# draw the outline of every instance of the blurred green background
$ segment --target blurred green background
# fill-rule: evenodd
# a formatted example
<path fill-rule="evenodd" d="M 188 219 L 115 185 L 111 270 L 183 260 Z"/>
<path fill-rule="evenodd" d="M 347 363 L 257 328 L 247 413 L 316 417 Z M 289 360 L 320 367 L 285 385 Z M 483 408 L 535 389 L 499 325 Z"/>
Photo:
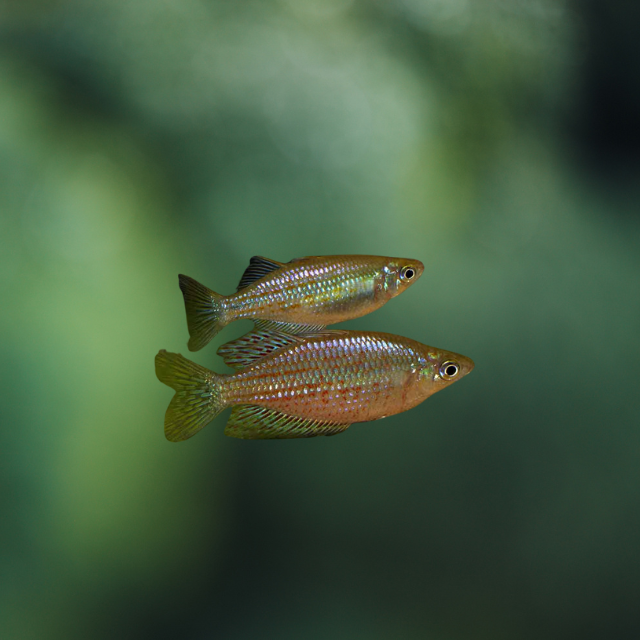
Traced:
<path fill-rule="evenodd" d="M 491 640 L 640 638 L 640 420 L 638 389 L 640 365 L 640 44 L 640 4 L 632 1 L 498 0 L 94 0 L 0 1 L 0 388 L 0 637 L 8 639 L 142 638 Z M 474 358 L 474 374 L 407 413 L 355 427 L 336 438 L 269 442 L 235 441 L 222 435 L 227 412 L 191 441 L 176 445 L 164 441 L 163 416 L 172 394 L 154 376 L 153 357 L 159 348 L 178 351 L 218 371 L 226 371 L 215 348 L 251 328 L 249 321 L 229 327 L 204 351 L 188 355 L 186 322 L 176 274 L 183 272 L 222 293 L 231 293 L 254 253 L 285 261 L 301 255 L 367 253 L 418 258 L 427 266 L 420 283 L 376 313 L 346 326 L 397 333 Z"/>

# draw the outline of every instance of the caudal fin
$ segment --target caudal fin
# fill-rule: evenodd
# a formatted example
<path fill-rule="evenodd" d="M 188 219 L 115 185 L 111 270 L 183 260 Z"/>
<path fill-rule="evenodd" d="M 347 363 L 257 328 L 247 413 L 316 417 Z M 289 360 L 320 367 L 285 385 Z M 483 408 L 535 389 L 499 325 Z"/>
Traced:
<path fill-rule="evenodd" d="M 165 418 L 165 435 L 168 440 L 176 442 L 188 439 L 214 419 L 225 407 L 220 398 L 220 385 L 222 376 L 186 359 L 181 355 L 162 350 L 156 355 L 155 362 L 156 375 L 161 382 L 173 388 L 176 392 L 168 407 Z"/>
<path fill-rule="evenodd" d="M 221 303 L 223 296 L 209 289 L 188 276 L 179 274 L 179 285 L 184 297 L 190 339 L 188 345 L 189 351 L 197 351 L 204 347 L 221 329 L 224 325 L 222 319 L 223 309 Z"/>

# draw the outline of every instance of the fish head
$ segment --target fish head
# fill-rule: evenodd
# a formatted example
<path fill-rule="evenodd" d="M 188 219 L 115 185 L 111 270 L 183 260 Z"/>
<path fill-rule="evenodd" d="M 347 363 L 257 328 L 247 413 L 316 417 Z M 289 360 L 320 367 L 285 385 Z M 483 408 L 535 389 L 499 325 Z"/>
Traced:
<path fill-rule="evenodd" d="M 449 351 L 427 347 L 425 349 L 425 358 L 422 363 L 421 372 L 422 384 L 429 389 L 429 395 L 434 393 L 450 385 L 464 377 L 474 369 L 474 362 L 468 357 Z"/>
<path fill-rule="evenodd" d="M 418 280 L 424 270 L 424 264 L 418 260 L 399 258 L 390 258 L 384 266 L 381 275 L 381 285 L 380 289 L 385 293 L 388 298 L 393 298 L 401 293 Z"/>

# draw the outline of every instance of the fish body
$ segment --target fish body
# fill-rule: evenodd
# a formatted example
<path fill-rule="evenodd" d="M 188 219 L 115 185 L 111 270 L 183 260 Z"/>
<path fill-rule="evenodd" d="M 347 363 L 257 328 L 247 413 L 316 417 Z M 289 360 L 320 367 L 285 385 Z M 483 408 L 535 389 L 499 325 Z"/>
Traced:
<path fill-rule="evenodd" d="M 470 359 L 455 353 L 423 345 L 413 340 L 385 333 L 352 331 L 327 331 L 309 336 L 294 336 L 276 332 L 257 331 L 226 345 L 219 350 L 227 363 L 240 369 L 234 374 L 218 375 L 190 362 L 179 355 L 161 351 L 156 358 L 156 372 L 160 380 L 177 391 L 167 412 L 165 423 L 165 434 L 169 440 L 176 441 L 190 437 L 226 407 L 234 407 L 225 431 L 227 435 L 242 438 L 287 438 L 334 434 L 346 429 L 350 424 L 378 419 L 408 410 L 471 371 L 474 365 Z"/>
<path fill-rule="evenodd" d="M 223 395 L 226 404 L 257 404 L 302 417 L 350 424 L 373 420 L 405 411 L 415 406 L 443 387 L 437 368 L 443 361 L 455 357 L 459 362 L 463 357 L 439 350 L 435 350 L 410 339 L 379 332 L 344 331 L 329 333 L 298 342 L 269 355 L 226 379 Z"/>
<path fill-rule="evenodd" d="M 295 333 L 301 331 L 300 325 L 310 325 L 318 328 L 363 316 L 379 308 L 404 290 L 419 278 L 425 268 L 420 261 L 411 259 L 353 255 L 342 256 L 306 257 L 283 263 L 256 256 L 252 259 L 235 294 L 223 296 L 212 291 L 187 276 L 180 275 L 180 286 L 184 296 L 190 338 L 189 349 L 194 351 L 204 347 L 222 327 L 241 318 L 282 324 L 277 329 Z"/>

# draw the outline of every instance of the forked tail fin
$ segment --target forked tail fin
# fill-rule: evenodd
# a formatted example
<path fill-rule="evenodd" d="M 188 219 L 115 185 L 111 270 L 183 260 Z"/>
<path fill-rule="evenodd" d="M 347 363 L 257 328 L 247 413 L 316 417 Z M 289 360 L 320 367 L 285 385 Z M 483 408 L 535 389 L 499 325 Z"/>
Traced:
<path fill-rule="evenodd" d="M 190 339 L 188 345 L 189 351 L 197 351 L 204 347 L 224 326 L 223 317 L 222 296 L 204 286 L 190 277 L 179 274 L 179 285 L 184 297 Z"/>
<path fill-rule="evenodd" d="M 220 388 L 222 376 L 186 359 L 181 355 L 162 350 L 156 355 L 155 362 L 156 375 L 161 382 L 173 388 L 176 392 L 168 407 L 165 418 L 165 435 L 168 440 L 176 442 L 188 439 L 214 419 L 225 407 L 220 397 Z"/>

